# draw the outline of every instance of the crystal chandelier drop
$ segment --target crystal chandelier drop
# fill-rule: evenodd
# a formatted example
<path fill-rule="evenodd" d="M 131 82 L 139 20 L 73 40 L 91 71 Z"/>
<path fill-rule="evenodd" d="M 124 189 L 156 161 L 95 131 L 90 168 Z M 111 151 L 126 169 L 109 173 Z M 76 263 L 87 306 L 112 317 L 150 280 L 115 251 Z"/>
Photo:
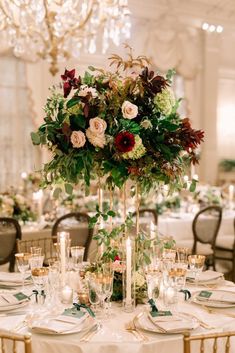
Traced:
<path fill-rule="evenodd" d="M 58 70 L 58 62 L 73 57 L 78 57 L 82 50 L 92 54 L 96 52 L 97 45 L 102 48 L 104 54 L 108 48 L 110 40 L 118 46 L 122 37 L 127 38 L 130 36 L 130 12 L 128 8 L 128 0 L 0 0 L 0 31 L 5 30 L 8 44 L 12 47 L 16 56 L 28 56 L 32 59 L 39 57 L 50 62 L 50 71 L 54 76 Z"/>

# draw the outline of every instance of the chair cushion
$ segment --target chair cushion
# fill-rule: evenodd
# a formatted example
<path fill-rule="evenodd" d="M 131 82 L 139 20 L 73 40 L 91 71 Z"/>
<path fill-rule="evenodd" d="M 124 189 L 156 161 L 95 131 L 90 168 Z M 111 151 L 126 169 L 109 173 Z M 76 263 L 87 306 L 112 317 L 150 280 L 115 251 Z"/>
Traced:
<path fill-rule="evenodd" d="M 219 236 L 216 241 L 216 246 L 222 247 L 222 248 L 226 249 L 230 249 L 232 250 L 234 246 L 234 242 L 235 238 L 234 235 L 222 235 L 224 236 Z"/>

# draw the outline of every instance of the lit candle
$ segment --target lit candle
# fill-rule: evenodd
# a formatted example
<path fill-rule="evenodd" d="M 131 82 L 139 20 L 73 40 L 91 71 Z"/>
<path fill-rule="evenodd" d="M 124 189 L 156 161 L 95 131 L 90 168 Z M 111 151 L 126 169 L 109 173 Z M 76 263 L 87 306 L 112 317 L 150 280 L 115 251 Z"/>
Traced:
<path fill-rule="evenodd" d="M 61 299 L 62 303 L 67 304 L 69 304 L 73 302 L 73 289 L 68 286 L 64 286 L 62 289 L 61 294 Z"/>
<path fill-rule="evenodd" d="M 234 189 L 234 185 L 229 185 L 229 201 L 232 202 L 233 202 Z"/>
<path fill-rule="evenodd" d="M 183 179 L 185 180 L 183 181 L 187 183 L 189 179 L 188 175 L 184 175 Z"/>
<path fill-rule="evenodd" d="M 42 203 L 43 197 L 43 192 L 41 189 L 39 190 L 38 191 L 33 193 L 33 199 L 37 206 L 37 211 L 39 220 L 41 218 L 43 211 L 43 201 Z"/>
<path fill-rule="evenodd" d="M 21 177 L 24 181 L 27 177 L 27 173 L 26 172 L 22 172 L 21 175 Z"/>
<path fill-rule="evenodd" d="M 59 237 L 60 235 L 59 241 L 60 239 L 60 257 L 61 275 L 61 281 L 63 287 L 65 284 L 65 278 L 66 260 L 66 232 L 60 232 Z"/>
<path fill-rule="evenodd" d="M 26 192 L 27 190 L 27 179 L 26 181 L 27 177 L 27 173 L 26 172 L 22 172 L 21 175 L 21 177 L 23 181 L 23 191 Z"/>
<path fill-rule="evenodd" d="M 131 292 L 131 288 L 132 280 L 131 276 L 132 254 L 131 241 L 129 237 L 128 237 L 126 241 L 126 301 L 127 305 L 130 305 L 132 303 Z"/>
<path fill-rule="evenodd" d="M 193 177 L 194 180 L 198 181 L 198 179 L 199 179 L 197 174 L 194 174 Z"/>

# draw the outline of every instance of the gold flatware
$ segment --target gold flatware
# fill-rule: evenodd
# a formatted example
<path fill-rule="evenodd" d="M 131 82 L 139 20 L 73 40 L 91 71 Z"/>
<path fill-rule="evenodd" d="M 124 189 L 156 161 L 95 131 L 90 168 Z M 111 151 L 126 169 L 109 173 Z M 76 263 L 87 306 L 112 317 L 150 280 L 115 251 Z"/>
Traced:
<path fill-rule="evenodd" d="M 216 327 L 210 325 L 205 322 L 196 316 L 196 315 L 189 313 L 183 312 L 185 313 L 181 312 L 180 314 L 182 314 L 186 316 L 188 316 L 194 319 L 198 322 L 200 326 L 206 329 L 215 329 Z"/>
<path fill-rule="evenodd" d="M 205 310 L 210 314 L 220 314 L 224 316 L 229 316 L 227 317 L 235 318 L 235 314 L 229 313 L 222 311 L 212 308 L 205 306 L 203 306 L 201 307 Z"/>
<path fill-rule="evenodd" d="M 98 331 L 101 327 L 101 325 L 99 324 L 97 324 L 93 326 L 80 338 L 80 342 L 88 342 Z"/>
<path fill-rule="evenodd" d="M 142 341 L 147 341 L 149 340 L 147 336 L 145 335 L 139 330 L 138 329 L 135 324 L 135 317 L 133 320 L 125 324 L 125 329 L 130 332 L 138 339 Z"/>

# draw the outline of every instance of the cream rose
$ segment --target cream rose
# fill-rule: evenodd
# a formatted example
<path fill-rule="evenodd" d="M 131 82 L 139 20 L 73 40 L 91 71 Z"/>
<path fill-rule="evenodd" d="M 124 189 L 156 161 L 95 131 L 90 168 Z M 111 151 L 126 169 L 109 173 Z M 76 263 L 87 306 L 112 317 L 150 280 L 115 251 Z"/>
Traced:
<path fill-rule="evenodd" d="M 122 111 L 123 117 L 127 119 L 131 119 L 135 118 L 138 114 L 138 107 L 130 102 L 128 101 L 124 101 L 124 103 L 122 105 Z"/>
<path fill-rule="evenodd" d="M 104 147 L 106 143 L 105 135 L 103 133 L 99 134 L 92 132 L 91 128 L 88 128 L 86 131 L 86 135 L 89 141 L 93 146 L 97 147 L 104 148 Z"/>
<path fill-rule="evenodd" d="M 86 85 L 82 85 L 80 88 L 79 93 L 78 91 L 78 96 L 83 97 L 87 96 L 89 94 L 93 97 L 91 98 L 96 98 L 98 95 L 97 90 L 95 88 L 89 87 Z"/>
<path fill-rule="evenodd" d="M 72 144 L 74 148 L 80 148 L 84 146 L 86 141 L 86 139 L 85 134 L 81 131 L 73 131 L 70 138 Z"/>
<path fill-rule="evenodd" d="M 106 121 L 98 117 L 90 119 L 89 123 L 91 132 L 95 134 L 103 134 L 105 131 L 107 127 L 107 125 Z"/>

